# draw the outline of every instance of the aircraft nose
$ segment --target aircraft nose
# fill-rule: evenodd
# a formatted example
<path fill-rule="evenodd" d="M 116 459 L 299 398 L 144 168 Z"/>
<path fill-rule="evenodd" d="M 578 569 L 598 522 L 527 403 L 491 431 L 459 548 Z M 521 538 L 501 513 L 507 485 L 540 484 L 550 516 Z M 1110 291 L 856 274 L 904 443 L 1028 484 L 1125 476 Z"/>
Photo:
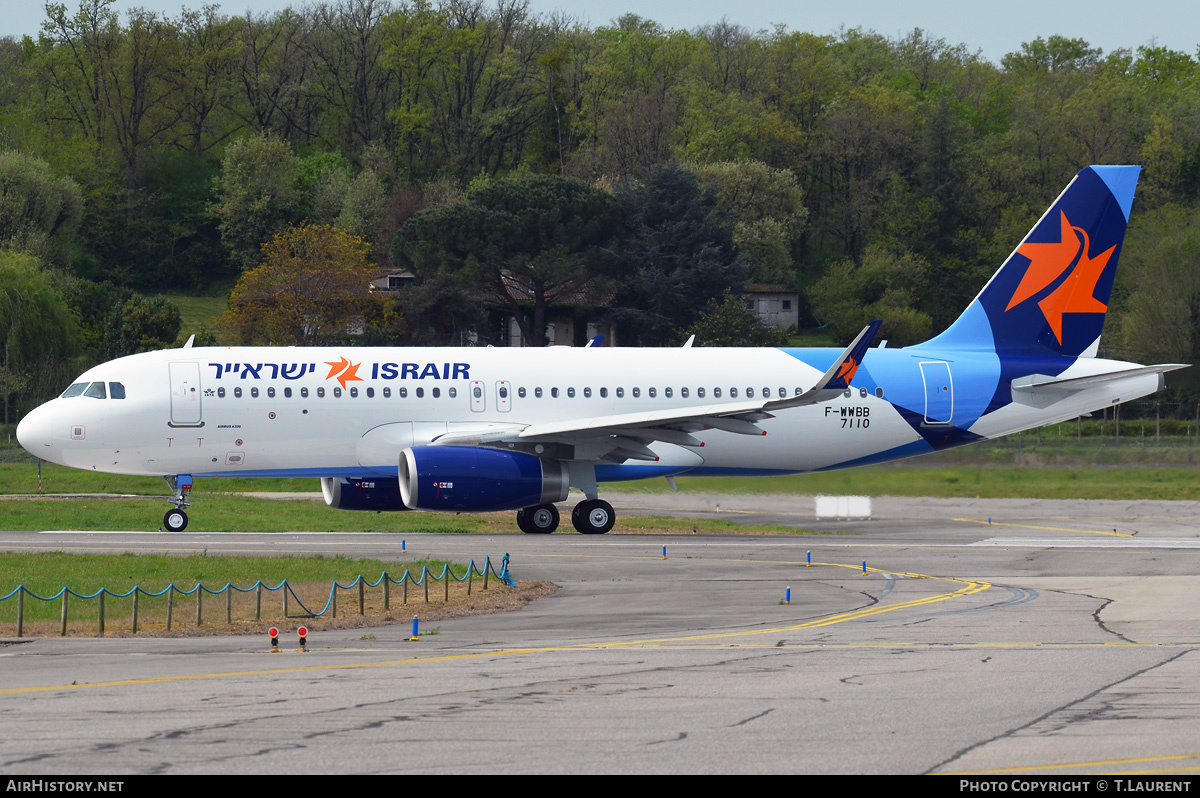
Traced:
<path fill-rule="evenodd" d="M 16 431 L 18 441 L 22 447 L 35 456 L 44 459 L 50 459 L 54 418 L 53 408 L 47 403 L 34 409 L 21 420 Z"/>

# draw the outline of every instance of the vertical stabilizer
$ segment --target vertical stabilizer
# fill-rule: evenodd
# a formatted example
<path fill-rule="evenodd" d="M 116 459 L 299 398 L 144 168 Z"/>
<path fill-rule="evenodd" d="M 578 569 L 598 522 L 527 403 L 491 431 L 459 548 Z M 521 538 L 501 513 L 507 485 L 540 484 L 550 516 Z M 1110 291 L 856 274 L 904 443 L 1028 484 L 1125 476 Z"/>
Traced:
<path fill-rule="evenodd" d="M 1076 357 L 1094 353 L 1103 326 L 1140 168 L 1136 166 L 1089 166 L 1080 171 L 1012 253 L 959 319 L 928 345 L 943 348 L 985 349 L 1000 352 Z"/>

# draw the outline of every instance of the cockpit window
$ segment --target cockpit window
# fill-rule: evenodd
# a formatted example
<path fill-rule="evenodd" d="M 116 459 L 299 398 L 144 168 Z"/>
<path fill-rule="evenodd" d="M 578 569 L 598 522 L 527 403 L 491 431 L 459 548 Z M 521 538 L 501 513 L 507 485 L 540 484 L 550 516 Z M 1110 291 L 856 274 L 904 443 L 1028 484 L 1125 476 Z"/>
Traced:
<path fill-rule="evenodd" d="M 125 399 L 126 397 L 125 388 L 122 383 L 116 382 L 109 382 L 109 391 L 111 399 Z"/>
<path fill-rule="evenodd" d="M 106 399 L 106 394 L 105 383 L 101 382 L 92 382 L 83 393 L 84 396 L 93 398 Z"/>
<path fill-rule="evenodd" d="M 78 396 L 83 393 L 84 389 L 88 387 L 88 383 L 75 383 L 70 386 L 61 394 L 61 398 L 66 398 Z"/>

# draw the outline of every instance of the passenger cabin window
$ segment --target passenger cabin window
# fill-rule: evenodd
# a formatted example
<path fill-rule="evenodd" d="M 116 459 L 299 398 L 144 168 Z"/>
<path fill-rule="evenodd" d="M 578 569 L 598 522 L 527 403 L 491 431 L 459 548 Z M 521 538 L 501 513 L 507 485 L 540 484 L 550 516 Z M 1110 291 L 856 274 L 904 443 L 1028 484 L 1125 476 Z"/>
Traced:
<path fill-rule="evenodd" d="M 616 390 L 616 398 L 624 398 L 624 388 L 619 386 Z"/>
<path fill-rule="evenodd" d="M 664 396 L 667 398 L 672 398 L 673 394 L 673 389 L 669 387 L 664 389 Z"/>
<path fill-rule="evenodd" d="M 83 393 L 84 396 L 92 398 L 105 399 L 106 397 L 106 393 L 105 384 L 102 382 L 92 382 Z"/>
<path fill-rule="evenodd" d="M 555 387 L 551 389 L 551 397 L 554 398 L 558 398 L 559 396 L 559 388 Z"/>
<path fill-rule="evenodd" d="M 537 387 L 536 389 L 535 387 L 535 397 L 538 398 L 542 398 L 543 394 L 543 390 L 541 387 Z"/>
<path fill-rule="evenodd" d="M 508 388 L 504 386 L 500 386 L 498 391 L 500 399 L 507 399 L 509 396 L 509 392 Z M 451 392 L 455 391 L 452 387 Z"/>
<path fill-rule="evenodd" d="M 600 389 L 600 397 L 603 398 L 607 398 L 608 396 L 608 390 L 605 386 Z"/>
<path fill-rule="evenodd" d="M 640 397 L 640 389 L 639 387 L 635 387 L 633 388 L 632 389 L 632 397 L 636 398 Z"/>
<path fill-rule="evenodd" d="M 423 387 L 419 387 L 415 389 L 415 394 L 417 398 L 424 398 L 424 391 Z"/>
<path fill-rule="evenodd" d="M 526 393 L 526 388 L 522 387 L 518 389 L 518 396 L 521 398 L 526 398 L 527 392 Z"/>
<path fill-rule="evenodd" d="M 407 398 L 407 387 L 399 387 L 398 394 L 399 398 Z"/>
<path fill-rule="evenodd" d="M 334 387 L 332 393 L 335 398 L 340 398 L 342 394 L 342 389 L 339 387 Z"/>
<path fill-rule="evenodd" d="M 226 394 L 226 389 L 223 387 L 219 387 L 217 391 L 218 398 L 225 398 Z"/>
<path fill-rule="evenodd" d="M 241 387 L 234 387 L 234 398 L 240 398 L 244 395 Z"/>
<path fill-rule="evenodd" d="M 82 394 L 84 390 L 88 387 L 88 383 L 81 383 L 83 382 L 70 385 L 61 395 L 61 398 L 68 398 L 78 396 Z"/>
<path fill-rule="evenodd" d="M 309 389 L 306 387 L 302 387 L 300 390 L 300 394 L 302 398 L 308 398 L 309 394 Z"/>
<path fill-rule="evenodd" d="M 657 388 L 652 387 L 648 389 L 648 394 L 649 398 L 655 398 L 657 394 L 656 389 Z"/>
<path fill-rule="evenodd" d="M 592 395 L 592 391 L 590 387 L 585 387 L 584 390 L 584 397 L 589 399 Z"/>
<path fill-rule="evenodd" d="M 317 398 L 325 398 L 325 387 L 317 387 Z"/>
<path fill-rule="evenodd" d="M 390 387 L 384 387 L 382 390 L 382 396 L 385 398 L 390 398 L 392 393 L 392 392 Z"/>
<path fill-rule="evenodd" d="M 714 388 L 713 394 L 715 398 L 720 398 L 722 395 L 721 390 L 719 387 L 715 387 L 717 388 Z"/>
<path fill-rule="evenodd" d="M 270 398 L 275 398 L 276 392 L 274 387 L 268 387 L 267 392 L 267 396 Z"/>
<path fill-rule="evenodd" d="M 681 398 L 688 398 L 689 396 L 689 389 L 685 387 L 681 389 Z"/>
<path fill-rule="evenodd" d="M 700 399 L 705 397 L 705 388 L 701 387 L 700 386 L 697 390 L 697 395 Z"/>
<path fill-rule="evenodd" d="M 440 398 L 440 388 L 435 386 L 432 390 L 432 398 Z"/>
<path fill-rule="evenodd" d="M 115 399 L 125 399 L 126 395 L 125 388 L 121 382 L 110 382 L 109 385 L 110 398 Z"/>
<path fill-rule="evenodd" d="M 454 387 L 450 387 L 448 390 L 448 396 L 451 398 L 456 398 L 457 394 L 457 389 Z"/>
<path fill-rule="evenodd" d="M 729 394 L 731 398 L 736 398 L 738 395 L 738 389 L 736 388 L 731 388 Z"/>
<path fill-rule="evenodd" d="M 349 390 L 349 394 L 351 398 L 358 398 L 358 387 L 352 386 Z"/>
<path fill-rule="evenodd" d="M 366 390 L 366 394 L 368 398 L 374 398 L 375 392 L 373 387 L 368 387 Z"/>
<path fill-rule="evenodd" d="M 284 387 L 284 398 L 291 398 L 293 394 L 291 387 Z"/>
<path fill-rule="evenodd" d="M 754 397 L 754 388 L 750 387 L 746 389 L 746 395 L 749 399 Z"/>
<path fill-rule="evenodd" d="M 567 389 L 567 395 L 570 399 L 575 397 L 575 390 L 572 386 Z"/>

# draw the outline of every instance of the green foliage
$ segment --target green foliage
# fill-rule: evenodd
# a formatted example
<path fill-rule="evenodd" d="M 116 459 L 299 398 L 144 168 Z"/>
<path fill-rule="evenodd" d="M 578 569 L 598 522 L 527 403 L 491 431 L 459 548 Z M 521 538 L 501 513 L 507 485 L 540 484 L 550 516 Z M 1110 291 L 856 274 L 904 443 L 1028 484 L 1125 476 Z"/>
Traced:
<path fill-rule="evenodd" d="M 869 322 L 876 319 L 884 321 L 878 336 L 900 346 L 918 343 L 929 338 L 933 331 L 929 314 L 918 309 L 928 291 L 928 266 L 923 260 L 909 253 L 894 253 L 880 247 L 872 247 L 866 251 L 861 266 L 848 259 L 836 264 L 813 288 L 814 309 L 817 315 L 833 327 L 840 342 L 848 342 Z"/>
<path fill-rule="evenodd" d="M 746 280 L 745 260 L 735 252 L 729 216 L 718 208 L 714 191 L 703 191 L 694 173 L 676 162 L 653 167 L 644 181 L 627 181 L 618 188 L 618 197 L 625 212 L 621 252 L 624 273 L 611 316 L 620 329 L 620 341 L 645 345 L 663 345 L 672 340 L 677 331 L 694 322 L 707 305 L 727 291 L 740 291 Z"/>
<path fill-rule="evenodd" d="M 588 304 L 606 288 L 605 272 L 612 268 L 611 249 L 618 230 L 619 207 L 611 196 L 576 180 L 547 175 L 492 180 L 468 192 L 459 204 L 419 212 L 404 225 L 393 242 L 392 262 L 409 264 L 420 276 L 455 275 L 490 300 L 514 311 L 527 344 L 543 346 L 547 303 Z M 527 319 L 521 303 L 532 303 L 532 317 Z"/>
<path fill-rule="evenodd" d="M 105 355 L 108 359 L 144 352 L 155 351 L 173 346 L 178 338 L 182 324 L 180 310 L 165 297 L 152 297 L 136 296 L 129 299 L 115 312 L 110 314 L 110 332 L 107 338 Z"/>
<path fill-rule="evenodd" d="M 48 165 L 40 159 L 12 150 L 2 150 L 0 154 L 0 247 L 29 253 L 47 264 L 65 265 L 70 255 L 82 205 L 82 196 L 79 188 L 71 178 L 59 178 L 52 174 Z"/>
<path fill-rule="evenodd" d="M 740 161 L 704 164 L 694 167 L 702 184 L 714 192 L 718 208 L 734 220 L 733 243 L 746 260 L 750 279 L 756 283 L 791 286 L 795 281 L 793 255 L 805 226 L 808 213 L 803 204 L 803 192 L 794 173 L 786 169 L 774 169 L 758 161 Z"/>
<path fill-rule="evenodd" d="M 727 291 L 719 301 L 712 301 L 705 312 L 701 314 L 697 321 L 680 334 L 685 339 L 692 335 L 696 335 L 695 346 L 732 346 L 747 347 L 786 346 L 787 336 L 785 331 L 767 327 L 748 309 L 746 297 Z"/>
<path fill-rule="evenodd" d="M 301 194 L 299 185 L 300 165 L 287 142 L 270 135 L 261 135 L 236 142 L 229 147 L 222 162 L 221 174 L 214 181 L 215 202 L 211 212 L 218 218 L 221 237 L 233 259 L 241 264 L 243 271 L 258 264 L 260 246 L 273 235 L 286 227 L 292 213 L 298 206 Z"/>

